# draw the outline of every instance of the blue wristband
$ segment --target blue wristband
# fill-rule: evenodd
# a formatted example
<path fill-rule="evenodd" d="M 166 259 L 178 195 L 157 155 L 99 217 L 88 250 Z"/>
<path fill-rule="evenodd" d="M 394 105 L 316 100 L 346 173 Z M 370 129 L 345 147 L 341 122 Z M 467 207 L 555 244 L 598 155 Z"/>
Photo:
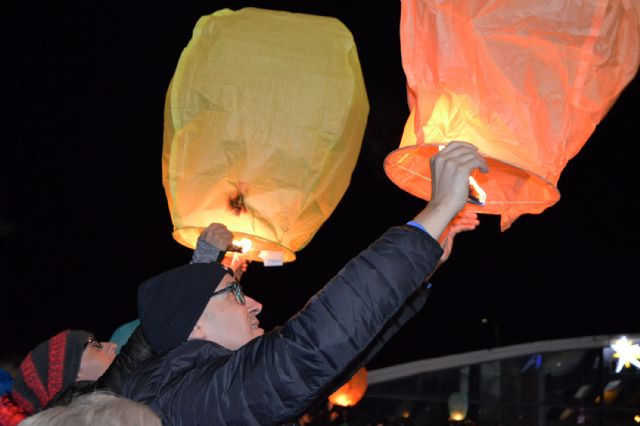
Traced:
<path fill-rule="evenodd" d="M 427 230 L 419 223 L 415 221 L 410 221 L 406 224 L 417 228 L 428 234 Z"/>

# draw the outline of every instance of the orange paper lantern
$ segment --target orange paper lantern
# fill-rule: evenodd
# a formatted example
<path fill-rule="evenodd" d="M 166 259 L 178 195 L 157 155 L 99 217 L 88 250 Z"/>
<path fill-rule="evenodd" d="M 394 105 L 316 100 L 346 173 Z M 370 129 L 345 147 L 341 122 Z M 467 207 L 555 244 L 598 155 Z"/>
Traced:
<path fill-rule="evenodd" d="M 166 97 L 163 157 L 163 181 L 174 228 L 173 236 L 178 242 L 193 248 L 201 230 L 213 222 L 225 223 L 237 239 L 246 238 L 252 242 L 251 248 L 243 257 L 257 262 L 271 256 L 275 263 L 295 260 L 295 252 L 303 248 L 333 211 L 346 191 L 359 154 L 369 109 L 363 78 L 353 37 L 342 23 L 333 18 L 252 8 L 237 11 L 223 10 L 201 18 L 194 29 L 193 37 L 181 55 Z"/>
<path fill-rule="evenodd" d="M 364 367 L 359 370 L 356 373 L 352 378 L 329 397 L 329 403 L 336 405 L 346 407 L 354 406 L 359 402 L 364 395 L 368 386 L 367 379 L 367 371 Z"/>
<path fill-rule="evenodd" d="M 407 79 L 410 114 L 399 148 L 386 157 L 385 170 L 390 179 L 401 188 L 427 201 L 431 197 L 429 158 L 438 151 L 439 146 L 454 140 L 463 140 L 475 144 L 487 159 L 491 172 L 486 175 L 478 174 L 474 177 L 487 194 L 485 206 L 474 205 L 470 208 L 479 213 L 500 214 L 503 231 L 524 213 L 539 213 L 559 200 L 560 196 L 556 186 L 561 172 L 569 160 L 577 154 L 624 88 L 636 74 L 640 58 L 640 2 L 624 0 L 565 1 L 543 2 L 524 0 L 499 0 L 488 3 L 483 0 L 402 0 L 401 41 L 403 65 Z"/>

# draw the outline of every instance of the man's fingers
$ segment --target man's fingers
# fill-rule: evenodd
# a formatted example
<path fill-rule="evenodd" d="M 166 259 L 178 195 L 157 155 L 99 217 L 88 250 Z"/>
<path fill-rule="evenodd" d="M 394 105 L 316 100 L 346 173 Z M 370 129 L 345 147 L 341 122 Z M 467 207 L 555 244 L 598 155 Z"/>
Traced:
<path fill-rule="evenodd" d="M 232 244 L 233 239 L 233 235 L 224 224 L 216 223 L 212 223 L 202 232 L 201 237 L 208 243 L 212 245 L 222 251 L 226 251 L 228 247 Z"/>
<path fill-rule="evenodd" d="M 451 227 L 464 226 L 476 226 L 480 224 L 480 220 L 468 219 L 462 219 L 460 220 L 456 220 L 452 222 Z"/>
<path fill-rule="evenodd" d="M 484 172 L 488 171 L 486 161 L 480 154 L 477 147 L 467 142 L 452 142 L 431 158 L 431 180 L 432 196 L 429 205 L 440 207 L 440 211 L 455 215 L 467 203 L 469 192 L 469 177 L 476 168 Z"/>
<path fill-rule="evenodd" d="M 465 160 L 461 165 L 466 168 L 470 174 L 475 169 L 479 169 L 483 174 L 488 172 L 488 167 L 485 159 L 477 154 L 473 154 L 469 153 L 470 157 L 465 158 Z"/>
<path fill-rule="evenodd" d="M 478 148 L 474 145 L 468 142 L 460 141 L 452 141 L 446 145 L 442 150 L 441 152 L 445 153 L 457 150 L 461 147 L 465 148 L 464 147 L 472 149 L 478 152 Z"/>
<path fill-rule="evenodd" d="M 474 230 L 477 226 L 476 224 L 465 224 L 463 225 L 458 225 L 452 226 L 450 230 L 450 234 L 456 234 L 461 232 L 466 231 Z"/>
<path fill-rule="evenodd" d="M 227 251 L 236 252 L 240 252 L 242 251 L 242 247 L 232 244 L 232 240 L 228 245 L 227 243 Z"/>
<path fill-rule="evenodd" d="M 461 218 L 477 220 L 478 216 L 476 212 L 469 210 L 468 207 L 464 207 L 457 215 L 456 218 Z"/>
<path fill-rule="evenodd" d="M 470 175 L 473 170 L 477 168 L 483 173 L 488 173 L 488 167 L 485 159 L 478 154 L 476 150 L 471 150 L 465 146 L 463 147 L 459 147 L 446 153 L 443 151 L 432 158 L 432 167 L 443 168 L 460 169 Z"/>

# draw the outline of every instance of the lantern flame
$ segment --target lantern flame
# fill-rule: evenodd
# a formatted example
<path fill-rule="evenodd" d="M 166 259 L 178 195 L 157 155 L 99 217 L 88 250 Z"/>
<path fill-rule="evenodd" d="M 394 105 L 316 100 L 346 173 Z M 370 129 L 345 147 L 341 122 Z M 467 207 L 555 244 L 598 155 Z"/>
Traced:
<path fill-rule="evenodd" d="M 450 419 L 454 421 L 460 421 L 464 420 L 466 416 L 462 412 L 456 411 L 455 411 L 450 414 Z"/>
<path fill-rule="evenodd" d="M 336 397 L 334 401 L 334 404 L 339 406 L 346 407 L 353 406 L 354 404 L 353 400 L 347 395 L 341 394 Z"/>
<path fill-rule="evenodd" d="M 469 178 L 469 202 L 482 206 L 486 205 L 486 193 L 471 175 Z"/>
<path fill-rule="evenodd" d="M 331 395 L 329 397 L 329 402 L 332 404 L 344 407 L 350 407 L 356 405 L 364 395 L 368 386 L 367 379 L 367 370 L 363 367 L 355 373 L 355 374 L 350 380 Z"/>
<path fill-rule="evenodd" d="M 243 254 L 247 253 L 252 247 L 252 241 L 246 237 L 239 240 L 235 240 L 231 243 L 239 249 L 238 251 Z"/>

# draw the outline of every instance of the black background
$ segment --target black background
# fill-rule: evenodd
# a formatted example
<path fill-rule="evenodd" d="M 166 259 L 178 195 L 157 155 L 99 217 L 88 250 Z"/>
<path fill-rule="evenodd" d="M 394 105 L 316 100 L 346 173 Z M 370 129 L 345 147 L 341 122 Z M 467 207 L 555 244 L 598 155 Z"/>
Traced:
<path fill-rule="evenodd" d="M 260 319 L 267 330 L 283 322 L 300 308 L 343 264 L 390 226 L 410 220 L 425 203 L 401 191 L 388 180 L 381 165 L 386 154 L 397 147 L 408 112 L 399 44 L 400 2 L 310 1 L 183 1 L 164 6 L 154 2 L 27 3 L 3 5 L 4 68 L 0 206 L 1 353 L 14 352 L 21 354 L 63 328 L 86 328 L 105 340 L 118 325 L 135 318 L 136 284 L 157 273 L 188 262 L 191 252 L 171 239 L 172 226 L 161 181 L 162 120 L 165 91 L 180 55 L 198 18 L 219 9 L 252 6 L 338 17 L 352 32 L 357 44 L 371 108 L 361 154 L 349 189 L 336 210 L 294 262 L 278 269 L 252 265 L 242 282 L 248 293 L 266 305 Z M 638 306 L 640 292 L 636 273 L 638 233 L 636 219 L 638 190 L 636 165 L 638 77 L 629 85 L 582 150 L 566 167 L 558 184 L 563 199 L 540 215 L 524 215 L 502 234 L 497 216 L 483 215 L 478 230 L 459 236 L 452 257 L 433 279 L 434 291 L 425 309 L 402 330 L 368 367 L 372 368 L 435 356 L 538 340 L 639 331 Z"/>

